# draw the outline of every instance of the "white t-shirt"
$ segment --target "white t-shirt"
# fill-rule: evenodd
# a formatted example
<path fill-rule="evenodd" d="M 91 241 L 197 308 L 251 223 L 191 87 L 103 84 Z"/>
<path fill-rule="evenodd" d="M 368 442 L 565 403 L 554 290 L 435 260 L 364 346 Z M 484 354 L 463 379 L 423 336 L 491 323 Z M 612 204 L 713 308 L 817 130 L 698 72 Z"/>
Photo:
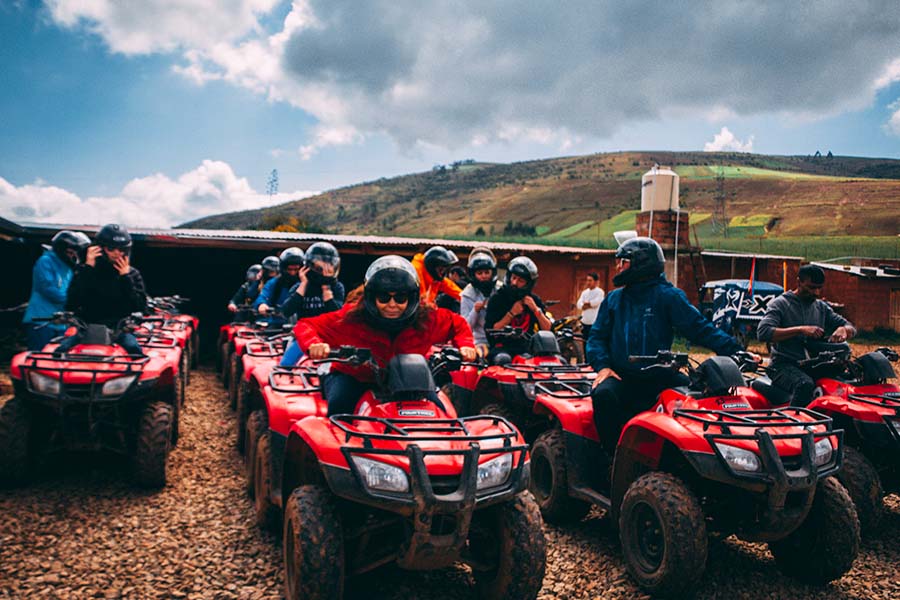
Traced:
<path fill-rule="evenodd" d="M 585 289 L 581 294 L 577 302 L 577 308 L 582 310 L 582 322 L 586 325 L 592 325 L 597 317 L 599 307 L 605 296 L 605 292 L 599 286 L 592 289 Z M 583 308 L 584 303 L 590 303 L 590 308 Z"/>

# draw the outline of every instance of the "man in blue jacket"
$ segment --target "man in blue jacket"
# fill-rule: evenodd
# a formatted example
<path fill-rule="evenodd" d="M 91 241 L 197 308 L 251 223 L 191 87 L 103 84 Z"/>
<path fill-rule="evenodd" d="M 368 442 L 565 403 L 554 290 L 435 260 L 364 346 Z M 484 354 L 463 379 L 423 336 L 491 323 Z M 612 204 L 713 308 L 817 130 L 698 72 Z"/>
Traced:
<path fill-rule="evenodd" d="M 652 356 L 661 350 L 670 350 L 675 331 L 692 342 L 708 348 L 720 355 L 732 355 L 744 349 L 737 341 L 717 328 L 689 303 L 684 292 L 670 284 L 663 275 L 665 259 L 660 244 L 649 238 L 637 237 L 624 242 L 616 252 L 617 274 L 613 280 L 617 288 L 608 294 L 602 303 L 587 340 L 587 360 L 598 373 L 592 391 L 594 421 L 603 447 L 613 456 L 624 424 L 639 413 L 652 408 L 660 391 L 674 386 L 687 385 L 689 379 L 681 373 L 665 370 L 642 374 L 640 367 L 628 361 L 630 356 Z"/>
<path fill-rule="evenodd" d="M 282 306 L 291 296 L 291 289 L 300 282 L 299 273 L 305 262 L 305 255 L 302 249 L 295 247 L 291 247 L 284 250 L 280 256 L 280 275 L 268 280 L 254 302 L 252 306 L 264 315 L 274 310 L 280 310 Z"/>
<path fill-rule="evenodd" d="M 64 230 L 57 233 L 51 240 L 51 245 L 36 262 L 33 269 L 32 290 L 23 321 L 28 349 L 33 351 L 42 349 L 52 338 L 63 334 L 66 326 L 36 322 L 34 319 L 51 317 L 54 313 L 64 310 L 69 286 L 72 279 L 75 266 L 83 259 L 83 255 L 91 240 L 83 233 Z"/>

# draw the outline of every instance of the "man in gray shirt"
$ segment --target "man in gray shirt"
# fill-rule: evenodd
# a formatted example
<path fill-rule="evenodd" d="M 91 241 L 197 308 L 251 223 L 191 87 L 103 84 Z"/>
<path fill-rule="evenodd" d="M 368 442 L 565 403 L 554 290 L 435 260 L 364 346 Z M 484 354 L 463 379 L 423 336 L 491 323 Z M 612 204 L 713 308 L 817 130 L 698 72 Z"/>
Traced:
<path fill-rule="evenodd" d="M 824 338 L 831 342 L 843 342 L 855 335 L 856 330 L 851 323 L 837 313 L 821 298 L 825 277 L 824 271 L 819 266 L 805 265 L 799 269 L 797 289 L 786 293 L 772 301 L 765 315 L 758 325 L 757 336 L 761 341 L 772 343 L 772 363 L 770 368 L 773 384 L 791 394 L 791 405 L 806 406 L 811 402 L 815 384 L 811 376 L 797 366 L 797 362 L 808 357 L 804 343 L 808 340 L 820 340 Z"/>

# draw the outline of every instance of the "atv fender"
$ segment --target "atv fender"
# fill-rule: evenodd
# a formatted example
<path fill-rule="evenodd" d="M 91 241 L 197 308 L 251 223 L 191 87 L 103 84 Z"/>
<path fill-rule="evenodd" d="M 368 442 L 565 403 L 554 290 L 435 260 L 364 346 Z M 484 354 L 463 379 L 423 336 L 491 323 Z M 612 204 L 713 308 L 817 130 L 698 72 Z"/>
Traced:
<path fill-rule="evenodd" d="M 279 468 L 273 470 L 273 481 L 281 482 L 281 488 L 278 493 L 283 505 L 290 493 L 298 486 L 310 483 L 324 482 L 320 464 L 326 464 L 333 467 L 351 470 L 344 455 L 340 450 L 340 445 L 327 418 L 309 417 L 294 424 L 286 440 L 283 453 L 273 452 L 273 460 Z"/>
<path fill-rule="evenodd" d="M 593 418 L 593 409 L 591 397 L 561 401 L 538 393 L 534 406 L 534 412 L 538 414 L 551 415 L 559 422 L 564 432 L 586 438 L 595 442 L 599 442 L 599 438 Z"/>
<path fill-rule="evenodd" d="M 262 396 L 269 422 L 269 429 L 286 439 L 293 425 L 297 422 L 309 416 L 315 416 L 324 417 L 326 408 L 318 403 L 313 395 L 306 394 L 294 394 L 288 395 L 274 392 L 267 386 L 263 389 Z"/>

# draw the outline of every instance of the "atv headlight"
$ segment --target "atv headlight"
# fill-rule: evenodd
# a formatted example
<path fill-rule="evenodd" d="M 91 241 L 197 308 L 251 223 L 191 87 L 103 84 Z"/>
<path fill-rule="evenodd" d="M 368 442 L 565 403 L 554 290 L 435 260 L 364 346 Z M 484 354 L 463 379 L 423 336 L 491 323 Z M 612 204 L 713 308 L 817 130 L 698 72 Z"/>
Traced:
<path fill-rule="evenodd" d="M 759 457 L 753 452 L 725 444 L 716 443 L 715 444 L 722 456 L 729 465 L 736 470 L 747 472 L 756 472 L 761 470 L 761 463 Z"/>
<path fill-rule="evenodd" d="M 828 438 L 824 438 L 817 441 L 814 446 L 815 455 L 814 460 L 815 466 L 820 467 L 830 462 L 833 454 L 833 450 L 831 442 Z"/>
<path fill-rule="evenodd" d="M 46 376 L 36 372 L 30 372 L 30 379 L 33 390 L 41 394 L 56 396 L 60 393 L 60 380 Z"/>
<path fill-rule="evenodd" d="M 101 394 L 105 396 L 115 396 L 123 394 L 130 386 L 138 375 L 132 375 L 130 376 L 120 377 L 108 380 L 103 385 L 101 389 Z"/>
<path fill-rule="evenodd" d="M 523 393 L 528 400 L 534 401 L 536 397 L 536 382 L 532 381 L 522 381 L 520 383 Z"/>
<path fill-rule="evenodd" d="M 353 456 L 352 460 L 362 475 L 366 486 L 370 489 L 392 492 L 405 492 L 409 490 L 409 481 L 405 472 L 400 468 L 377 461 L 357 456 Z"/>
<path fill-rule="evenodd" d="M 492 488 L 504 484 L 508 478 L 512 467 L 512 453 L 506 453 L 478 466 L 477 475 L 477 483 L 476 487 L 478 490 Z"/>

